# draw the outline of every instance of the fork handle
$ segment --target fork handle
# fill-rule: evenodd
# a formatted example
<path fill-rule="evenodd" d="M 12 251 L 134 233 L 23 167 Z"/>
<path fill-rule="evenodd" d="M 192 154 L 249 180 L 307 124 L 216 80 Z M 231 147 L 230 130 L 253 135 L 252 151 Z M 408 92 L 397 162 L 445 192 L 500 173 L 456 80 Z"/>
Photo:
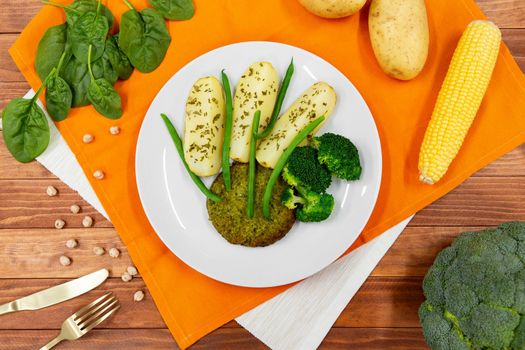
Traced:
<path fill-rule="evenodd" d="M 64 340 L 61 335 L 61 334 L 52 340 L 47 344 L 41 348 L 39 349 L 42 350 L 49 350 L 51 349 L 63 340 Z"/>
<path fill-rule="evenodd" d="M 9 303 L 5 303 L 7 304 L 0 305 L 0 315 L 1 315 L 16 311 L 16 309 L 13 304 L 15 303 L 11 302 Z"/>

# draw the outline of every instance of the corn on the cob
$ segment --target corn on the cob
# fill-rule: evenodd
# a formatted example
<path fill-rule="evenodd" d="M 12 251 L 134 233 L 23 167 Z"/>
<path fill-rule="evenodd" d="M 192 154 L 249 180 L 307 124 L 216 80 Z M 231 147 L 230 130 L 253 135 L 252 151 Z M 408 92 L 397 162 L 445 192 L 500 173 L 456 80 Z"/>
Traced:
<path fill-rule="evenodd" d="M 454 54 L 448 71 L 438 96 L 436 104 L 421 147 L 419 161 L 420 181 L 429 184 L 433 184 L 439 181 L 447 171 L 449 166 L 456 156 L 475 117 L 487 88 L 497 59 L 501 40 L 501 32 L 495 24 L 489 21 L 481 20 L 475 20 L 468 25 L 459 42 Z"/>

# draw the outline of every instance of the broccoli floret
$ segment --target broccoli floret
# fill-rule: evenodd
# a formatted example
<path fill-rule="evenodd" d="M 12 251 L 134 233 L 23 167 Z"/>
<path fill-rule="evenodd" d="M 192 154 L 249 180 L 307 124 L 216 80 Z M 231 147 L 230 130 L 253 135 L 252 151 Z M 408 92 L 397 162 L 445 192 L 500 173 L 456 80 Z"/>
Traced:
<path fill-rule="evenodd" d="M 426 302 L 421 305 L 419 309 L 419 315 L 423 329 L 424 337 L 431 348 L 435 350 L 471 350 L 470 344 L 457 329 L 455 325 L 455 320 L 447 314 L 440 308 L 436 308 Z"/>
<path fill-rule="evenodd" d="M 317 159 L 317 151 L 313 148 L 308 146 L 306 147 L 297 147 L 292 153 L 287 164 L 283 170 L 282 175 L 283 179 L 291 186 L 296 188 L 300 187 L 308 191 L 312 191 L 318 193 L 324 193 L 331 183 L 331 176 L 329 172 Z"/>
<path fill-rule="evenodd" d="M 306 222 L 318 222 L 326 220 L 332 212 L 334 207 L 334 199 L 332 195 L 327 193 L 321 194 L 313 192 L 309 192 L 306 196 L 306 204 L 296 210 L 296 217 L 299 221 Z"/>
<path fill-rule="evenodd" d="M 522 247 L 525 231 L 525 223 L 506 223 L 495 229 L 464 233 L 457 238 L 452 245 L 441 252 L 423 280 L 423 290 L 427 300 L 420 306 L 419 314 L 426 341 L 432 349 L 470 349 L 503 350 L 525 349 L 524 321 L 525 317 L 525 262 L 523 258 Z"/>
<path fill-rule="evenodd" d="M 302 205 L 306 203 L 306 201 L 301 197 L 295 195 L 293 188 L 287 187 L 283 192 L 281 197 L 281 201 L 287 208 L 292 209 L 296 209 L 298 205 Z"/>
<path fill-rule="evenodd" d="M 318 149 L 318 159 L 320 163 L 326 165 L 331 174 L 339 178 L 350 181 L 359 179 L 362 171 L 358 151 L 355 145 L 350 140 L 343 136 L 331 133 L 327 133 L 318 137 L 314 137 L 311 143 L 314 147 Z"/>
<path fill-rule="evenodd" d="M 282 193 L 281 200 L 284 205 L 290 209 L 297 209 L 295 210 L 297 220 L 304 222 L 318 222 L 326 220 L 332 212 L 334 207 L 334 199 L 332 195 L 326 193 L 320 194 L 302 188 L 298 188 L 299 196 L 295 194 L 294 188 L 288 188 Z"/>

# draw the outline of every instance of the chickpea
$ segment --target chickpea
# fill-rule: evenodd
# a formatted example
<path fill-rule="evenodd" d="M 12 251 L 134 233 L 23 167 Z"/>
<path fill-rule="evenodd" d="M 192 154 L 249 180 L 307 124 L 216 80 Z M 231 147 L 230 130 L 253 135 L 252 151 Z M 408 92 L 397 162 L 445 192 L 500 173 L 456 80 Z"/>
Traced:
<path fill-rule="evenodd" d="M 65 225 L 65 221 L 61 219 L 57 219 L 54 224 L 55 228 L 58 229 L 62 229 Z"/>
<path fill-rule="evenodd" d="M 62 266 L 69 266 L 71 263 L 71 259 L 69 257 L 62 255 L 64 256 L 60 256 L 59 261 Z"/>
<path fill-rule="evenodd" d="M 104 248 L 97 246 L 96 245 L 93 249 L 94 254 L 98 256 L 100 256 L 104 255 L 105 251 Z"/>
<path fill-rule="evenodd" d="M 78 244 L 77 240 L 73 239 L 70 239 L 66 241 L 66 247 L 72 249 L 76 248 L 78 245 Z"/>
<path fill-rule="evenodd" d="M 121 277 L 121 278 L 124 282 L 128 282 L 132 280 L 133 277 L 128 273 L 126 272 L 124 272 Z"/>
<path fill-rule="evenodd" d="M 143 291 L 140 290 L 134 293 L 134 300 L 135 302 L 139 302 L 143 300 L 145 295 Z"/>
<path fill-rule="evenodd" d="M 109 129 L 110 134 L 113 135 L 117 135 L 120 133 L 120 129 L 119 126 L 111 126 Z"/>
<path fill-rule="evenodd" d="M 51 197 L 56 196 L 58 192 L 56 188 L 53 186 L 48 186 L 46 190 L 47 195 Z"/>
<path fill-rule="evenodd" d="M 93 173 L 93 177 L 97 179 L 97 180 L 101 180 L 104 179 L 105 175 L 101 170 L 97 170 Z"/>
<path fill-rule="evenodd" d="M 80 207 L 77 205 L 75 204 L 70 207 L 70 211 L 74 214 L 76 214 L 80 212 Z"/>
<path fill-rule="evenodd" d="M 93 135 L 89 134 L 85 134 L 82 139 L 84 143 L 89 144 L 87 143 L 91 143 L 94 139 Z"/>
<path fill-rule="evenodd" d="M 82 221 L 82 225 L 87 228 L 92 226 L 93 224 L 93 218 L 89 216 L 85 216 Z"/>
<path fill-rule="evenodd" d="M 109 256 L 113 258 L 118 258 L 120 254 L 120 251 L 116 248 L 111 248 L 109 251 Z"/>

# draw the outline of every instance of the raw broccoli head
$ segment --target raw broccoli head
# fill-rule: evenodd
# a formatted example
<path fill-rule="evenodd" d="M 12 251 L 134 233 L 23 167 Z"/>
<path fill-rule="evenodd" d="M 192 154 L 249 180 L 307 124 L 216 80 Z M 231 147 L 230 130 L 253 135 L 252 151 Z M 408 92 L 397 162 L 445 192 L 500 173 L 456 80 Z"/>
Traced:
<path fill-rule="evenodd" d="M 304 222 L 318 222 L 326 220 L 330 215 L 334 207 L 334 199 L 332 195 L 326 193 L 320 194 L 305 189 L 299 188 L 299 195 L 296 195 L 294 189 L 288 188 L 282 193 L 281 200 L 284 205 L 290 209 L 297 209 L 295 210 L 297 220 Z"/>
<path fill-rule="evenodd" d="M 419 314 L 426 340 L 432 349 L 483 349 L 490 350 L 525 349 L 525 222 L 514 222 L 501 225 L 496 229 L 465 233 L 459 236 L 450 247 L 443 250 L 437 257 L 424 279 L 423 288 L 426 300 L 420 307 Z"/>
<path fill-rule="evenodd" d="M 350 140 L 343 136 L 330 133 L 326 133 L 321 136 L 313 138 L 312 143 L 313 146 L 318 149 L 318 159 L 320 163 L 326 165 L 331 174 L 339 178 L 346 180 L 359 180 L 362 171 L 358 151 L 354 144 Z"/>
<path fill-rule="evenodd" d="M 317 151 L 311 147 L 297 147 L 292 153 L 287 164 L 283 170 L 282 175 L 283 179 L 291 186 L 296 188 L 300 187 L 308 191 L 312 191 L 318 193 L 324 193 L 331 183 L 331 175 L 327 169 L 321 164 L 319 162 L 317 158 Z"/>

